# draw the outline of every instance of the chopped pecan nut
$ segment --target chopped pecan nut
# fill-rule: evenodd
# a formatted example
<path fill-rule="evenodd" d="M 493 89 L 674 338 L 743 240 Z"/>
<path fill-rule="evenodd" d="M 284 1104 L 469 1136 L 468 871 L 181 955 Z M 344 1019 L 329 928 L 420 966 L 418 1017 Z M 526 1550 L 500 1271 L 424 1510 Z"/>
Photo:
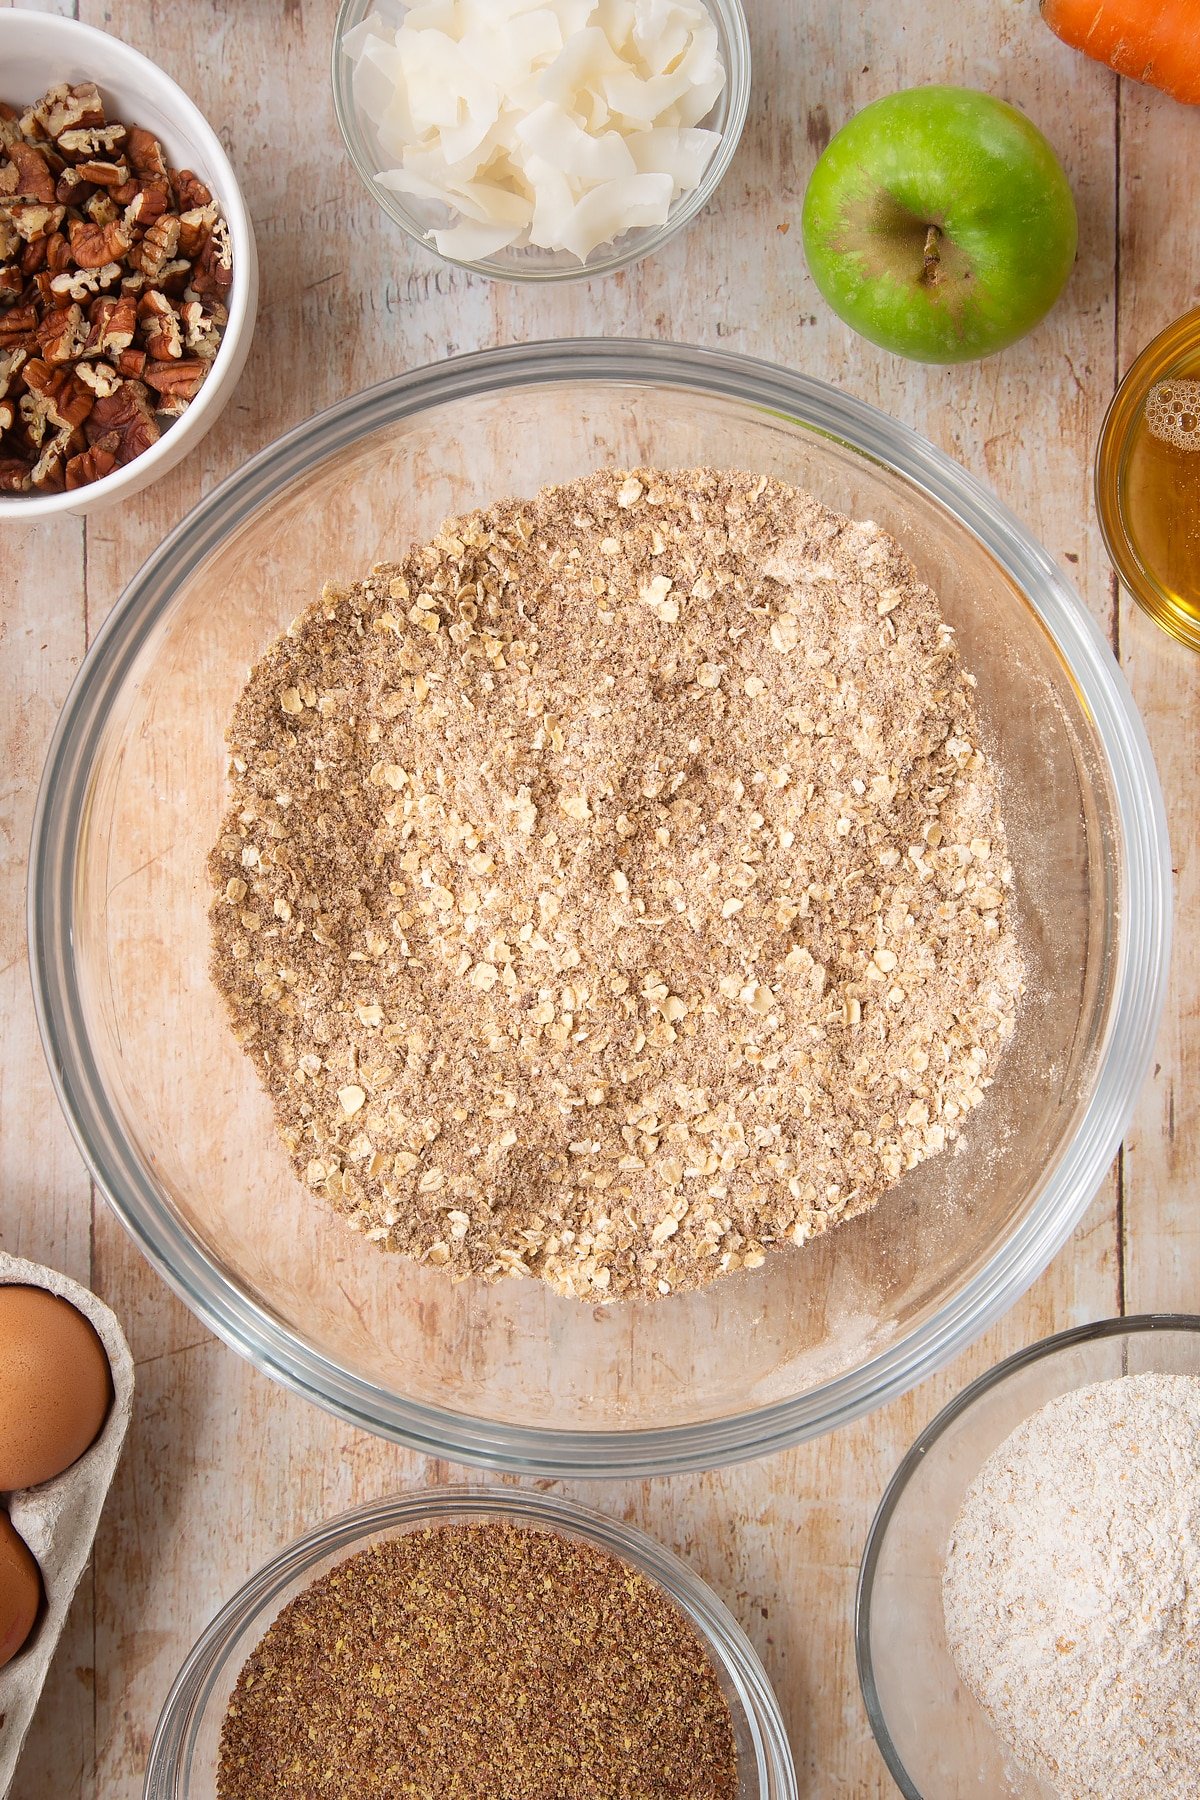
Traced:
<path fill-rule="evenodd" d="M 152 361 L 162 361 L 181 358 L 183 351 L 182 331 L 179 318 L 167 297 L 155 290 L 143 295 L 137 305 L 137 319 L 144 345 Z"/>
<path fill-rule="evenodd" d="M 80 306 L 75 302 L 66 307 L 48 314 L 38 328 L 36 336 L 43 358 L 49 362 L 60 363 L 75 359 L 81 355 L 88 333 L 88 327 Z"/>
<path fill-rule="evenodd" d="M 117 467 L 117 460 L 112 452 L 97 446 L 93 446 L 67 459 L 65 466 L 65 482 L 67 490 L 71 491 L 89 485 L 110 473 Z"/>
<path fill-rule="evenodd" d="M 132 345 L 138 322 L 138 311 L 136 301 L 130 296 L 100 297 L 93 302 L 89 312 L 90 329 L 85 348 L 85 355 L 106 357 L 118 354 Z"/>
<path fill-rule="evenodd" d="M 23 296 L 27 285 L 26 279 L 19 265 L 14 263 L 0 267 L 0 308 L 10 305 Z"/>
<path fill-rule="evenodd" d="M 205 313 L 203 303 L 198 300 L 184 301 L 180 308 L 180 319 L 184 334 L 184 343 L 186 348 L 205 361 L 212 361 L 215 357 L 220 342 L 220 328 L 216 319 Z"/>
<path fill-rule="evenodd" d="M 132 248 L 127 259 L 132 267 L 153 279 L 157 279 L 171 260 L 175 258 L 180 239 L 180 217 L 172 213 L 166 213 L 153 222 L 140 242 Z"/>
<path fill-rule="evenodd" d="M 48 137 L 58 141 L 66 132 L 82 128 L 93 128 L 104 124 L 105 117 L 103 103 L 96 84 L 89 81 L 72 86 L 64 82 L 52 87 L 32 110 Z"/>
<path fill-rule="evenodd" d="M 62 428 L 48 439 L 30 473 L 31 484 L 34 489 L 44 491 L 61 491 L 65 486 L 65 456 L 72 433 L 70 428 Z"/>
<path fill-rule="evenodd" d="M 160 410 L 171 411 L 181 402 L 186 406 L 198 393 L 211 365 L 198 357 L 169 363 L 159 362 L 148 362 L 144 379 L 147 385 L 158 393 L 161 398 Z"/>
<path fill-rule="evenodd" d="M 24 349 L 15 349 L 7 351 L 0 351 L 0 399 L 7 397 L 11 390 L 15 390 L 17 379 L 28 357 L 28 352 Z"/>
<path fill-rule="evenodd" d="M 98 397 L 106 397 L 114 393 L 120 385 L 121 378 L 113 367 L 107 362 L 81 362 L 77 367 L 76 376 Z"/>
<path fill-rule="evenodd" d="M 72 220 L 69 233 L 71 253 L 80 269 L 95 269 L 115 260 L 120 261 L 127 257 L 131 247 L 131 239 L 119 220 L 101 226 L 87 220 Z"/>
<path fill-rule="evenodd" d="M 145 231 L 172 206 L 172 198 L 166 179 L 152 178 L 144 181 L 136 190 L 126 206 L 123 223 L 131 232 L 137 230 Z"/>
<path fill-rule="evenodd" d="M 103 189 L 114 189 L 120 187 L 129 180 L 129 167 L 124 161 L 89 160 L 75 164 L 74 172 L 83 180 Z"/>
<path fill-rule="evenodd" d="M 24 200 L 55 204 L 56 177 L 50 167 L 45 150 L 19 140 L 9 145 L 7 154 L 16 171 L 15 197 Z"/>
<path fill-rule="evenodd" d="M 6 311 L 0 311 L 0 349 L 32 349 L 36 343 L 39 320 L 37 307 L 30 302 L 9 307 Z"/>
<path fill-rule="evenodd" d="M 9 206 L 5 203 L 0 203 L 0 261 L 5 261 L 16 252 L 20 239 L 19 235 L 11 219 Z"/>
<path fill-rule="evenodd" d="M 81 301 L 104 291 L 120 279 L 121 269 L 117 262 L 110 262 L 96 269 L 80 270 L 67 270 L 54 275 L 51 284 L 52 293 L 61 301 L 66 299 Z"/>
<path fill-rule="evenodd" d="M 130 127 L 128 133 L 126 152 L 130 164 L 135 174 L 144 178 L 166 178 L 168 171 L 160 143 L 150 132 L 139 127 Z"/>
<path fill-rule="evenodd" d="M 192 208 L 181 214 L 178 248 L 180 254 L 194 260 L 199 256 L 206 246 L 217 219 L 217 210 L 214 202 L 205 206 Z"/>
<path fill-rule="evenodd" d="M 79 379 L 77 373 L 60 366 L 52 366 L 43 360 L 34 358 L 25 365 L 24 376 L 28 393 L 20 402 L 23 410 L 26 398 L 35 397 L 46 407 L 46 416 L 53 425 L 74 430 L 82 425 L 93 409 L 94 397 L 87 384 Z"/>
<path fill-rule="evenodd" d="M 65 216 L 65 207 L 61 204 L 25 201 L 12 203 L 8 209 L 8 215 L 19 237 L 28 244 L 48 237 L 57 232 Z"/>
<path fill-rule="evenodd" d="M 128 463 L 159 439 L 160 432 L 147 403 L 147 389 L 141 382 L 125 379 L 112 395 L 98 397 L 84 428 L 90 445 L 110 450 L 121 465 Z"/>
<path fill-rule="evenodd" d="M 209 187 L 190 169 L 171 171 L 171 179 L 179 211 L 184 212 L 209 205 L 214 197 Z"/>
<path fill-rule="evenodd" d="M 116 369 L 123 378 L 143 379 L 148 360 L 144 351 L 135 348 L 131 348 L 119 353 L 116 359 Z"/>
<path fill-rule="evenodd" d="M 124 146 L 128 135 L 125 125 L 116 122 L 106 125 L 69 130 L 56 138 L 57 148 L 68 161 L 75 163 L 91 159 L 106 158 Z"/>
<path fill-rule="evenodd" d="M 82 209 L 87 218 L 97 225 L 104 226 L 111 225 L 121 218 L 123 212 L 111 194 L 103 190 L 97 190 L 90 195 L 84 203 Z"/>
<path fill-rule="evenodd" d="M 30 472 L 28 464 L 16 457 L 0 457 L 0 491 L 5 492 L 23 493 L 29 491 L 31 486 Z"/>

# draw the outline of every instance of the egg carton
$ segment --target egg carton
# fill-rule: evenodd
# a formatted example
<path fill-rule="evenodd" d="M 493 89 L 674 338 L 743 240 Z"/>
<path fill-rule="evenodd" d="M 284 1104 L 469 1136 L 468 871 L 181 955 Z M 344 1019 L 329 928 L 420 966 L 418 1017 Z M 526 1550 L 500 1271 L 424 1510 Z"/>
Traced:
<path fill-rule="evenodd" d="M 0 1285 L 39 1286 L 69 1302 L 89 1320 L 101 1340 L 112 1371 L 113 1399 L 102 1431 L 83 1456 L 59 1476 L 32 1489 L 11 1493 L 7 1506 L 13 1525 L 40 1566 L 45 1601 L 28 1643 L 0 1673 L 0 1800 L 8 1794 L 21 1750 L 73 1597 L 92 1549 L 106 1496 L 113 1480 L 131 1414 L 134 1382 L 133 1362 L 124 1336 L 114 1315 L 93 1293 L 56 1271 L 0 1252 Z"/>

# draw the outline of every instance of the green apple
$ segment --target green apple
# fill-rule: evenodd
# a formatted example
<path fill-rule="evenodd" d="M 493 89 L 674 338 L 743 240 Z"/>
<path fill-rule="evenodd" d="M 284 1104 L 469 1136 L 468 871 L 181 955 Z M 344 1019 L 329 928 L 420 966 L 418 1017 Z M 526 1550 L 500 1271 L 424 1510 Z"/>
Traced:
<path fill-rule="evenodd" d="M 837 314 L 858 333 L 891 351 L 926 362 L 956 362 L 982 357 L 1015 342 L 1048 313 L 1069 277 L 1078 241 L 1073 195 L 1059 160 L 1044 136 L 1015 108 L 981 91 L 934 85 L 902 91 L 866 106 L 835 135 L 815 167 L 805 196 L 802 219 L 804 250 L 816 285 Z"/>

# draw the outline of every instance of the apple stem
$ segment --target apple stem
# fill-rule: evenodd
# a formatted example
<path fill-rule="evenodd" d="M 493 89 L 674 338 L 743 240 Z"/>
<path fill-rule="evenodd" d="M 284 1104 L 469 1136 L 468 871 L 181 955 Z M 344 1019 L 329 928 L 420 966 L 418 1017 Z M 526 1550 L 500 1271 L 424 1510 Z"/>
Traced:
<path fill-rule="evenodd" d="M 928 228 L 924 245 L 921 281 L 928 285 L 934 285 L 941 275 L 941 265 L 938 247 L 942 233 L 938 226 L 931 224 Z"/>

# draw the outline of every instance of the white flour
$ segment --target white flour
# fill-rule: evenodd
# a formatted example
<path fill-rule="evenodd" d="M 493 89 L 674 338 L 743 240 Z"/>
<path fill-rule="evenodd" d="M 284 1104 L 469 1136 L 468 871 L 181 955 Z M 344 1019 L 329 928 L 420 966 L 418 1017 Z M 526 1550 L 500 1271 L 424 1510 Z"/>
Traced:
<path fill-rule="evenodd" d="M 1067 1800 L 1195 1800 L 1200 1791 L 1200 1378 L 1145 1374 L 1101 1382 L 1058 1398 L 1022 1424 L 989 1459 L 967 1493 L 948 1544 L 943 1591 L 948 1642 L 958 1670 L 1022 1765 Z"/>

